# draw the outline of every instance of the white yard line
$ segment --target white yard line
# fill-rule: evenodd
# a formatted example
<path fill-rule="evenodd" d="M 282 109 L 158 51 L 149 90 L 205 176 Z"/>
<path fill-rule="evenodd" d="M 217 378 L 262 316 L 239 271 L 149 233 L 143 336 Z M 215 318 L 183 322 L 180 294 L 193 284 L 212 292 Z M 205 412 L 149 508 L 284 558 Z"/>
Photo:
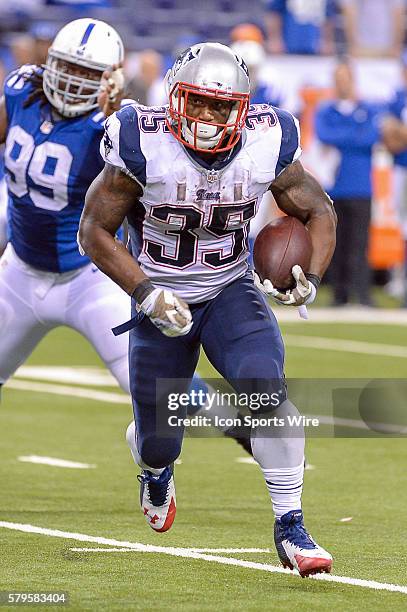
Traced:
<path fill-rule="evenodd" d="M 108 392 L 96 391 L 89 389 L 42 383 L 16 380 L 13 379 L 7 382 L 6 387 L 7 388 L 15 389 L 24 391 L 46 393 L 60 395 L 64 395 L 111 403 L 122 404 L 130 406 L 130 400 L 129 396 L 123 394 Z"/>
<path fill-rule="evenodd" d="M 79 384 L 94 386 L 106 386 L 117 387 L 118 385 L 116 380 L 109 371 L 103 368 L 76 366 L 69 367 L 61 366 L 53 366 L 46 365 L 42 366 L 22 366 L 15 372 L 14 377 L 19 378 L 62 383 Z"/>
<path fill-rule="evenodd" d="M 407 358 L 407 347 L 398 345 L 393 345 L 341 339 L 325 337 L 283 334 L 284 343 L 288 346 L 303 347 L 301 348 L 346 352 L 384 357 L 388 357 Z"/>
<path fill-rule="evenodd" d="M 96 464 L 91 464 L 71 461 L 62 459 L 42 456 L 30 455 L 28 456 L 19 456 L 18 460 L 22 462 L 38 464 L 51 466 L 63 468 L 78 469 L 89 469 L 96 468 Z"/>
<path fill-rule="evenodd" d="M 48 529 L 27 524 L 23 524 L 4 521 L 0 521 L 0 528 L 8 529 L 28 533 L 98 544 L 129 549 L 139 552 L 154 552 L 176 557 L 189 558 L 222 564 L 275 573 L 279 573 L 298 578 L 298 575 L 286 569 L 268 564 L 248 561 L 227 557 L 195 552 L 189 549 L 159 546 L 117 540 L 109 538 L 93 536 L 79 533 Z M 346 584 L 363 588 L 395 592 L 407 594 L 407 586 L 385 583 L 369 580 L 324 574 L 309 577 L 316 580 Z"/>
<path fill-rule="evenodd" d="M 346 323 L 378 325 L 407 325 L 407 309 L 396 309 L 390 308 L 386 309 L 376 308 L 347 307 L 345 308 L 321 308 L 314 306 L 308 308 L 309 318 L 305 325 L 311 325 L 314 323 L 325 323 L 344 324 Z M 300 318 L 296 308 L 288 307 L 280 307 L 272 306 L 275 315 L 280 323 L 304 323 L 304 320 Z"/>
<path fill-rule="evenodd" d="M 269 554 L 271 551 L 270 549 L 248 548 L 177 548 L 177 550 L 181 551 L 201 553 L 224 553 L 235 554 L 258 553 L 265 553 Z M 93 547 L 91 548 L 70 548 L 71 551 L 76 552 L 104 552 L 108 553 L 113 552 L 134 552 L 134 549 L 130 548 L 97 548 Z M 147 552 L 156 552 L 154 551 L 144 551 Z"/>

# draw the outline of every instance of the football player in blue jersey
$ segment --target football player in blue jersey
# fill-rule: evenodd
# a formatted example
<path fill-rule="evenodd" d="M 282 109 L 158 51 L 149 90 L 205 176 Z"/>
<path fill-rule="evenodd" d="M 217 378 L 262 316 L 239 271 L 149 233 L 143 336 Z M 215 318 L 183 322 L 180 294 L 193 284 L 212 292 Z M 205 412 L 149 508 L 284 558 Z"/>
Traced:
<path fill-rule="evenodd" d="M 169 106 L 158 109 L 131 105 L 109 117 L 101 151 L 107 164 L 88 191 L 80 226 L 79 241 L 92 260 L 133 299 L 129 357 L 131 389 L 136 425 L 127 437 L 134 459 L 141 467 L 141 507 L 148 524 L 158 532 L 166 531 L 173 523 L 176 510 L 173 464 L 181 449 L 185 411 L 180 394 L 187 391 L 202 345 L 213 366 L 233 385 L 237 393 L 255 400 L 260 393 L 271 399 L 260 407 L 253 402 L 251 437 L 253 455 L 261 469 L 271 498 L 275 517 L 275 543 L 282 564 L 298 570 L 302 576 L 331 570 L 332 557 L 311 538 L 304 527 L 301 504 L 304 464 L 304 431 L 297 410 L 287 397 L 283 371 L 284 349 L 279 327 L 262 293 L 270 294 L 279 304 L 296 306 L 311 303 L 334 250 L 336 218 L 330 199 L 301 165 L 298 122 L 290 113 L 264 104 L 249 106 L 249 79 L 245 63 L 227 47 L 216 43 L 201 43 L 190 48 L 179 57 L 168 76 Z M 270 188 L 281 210 L 300 219 L 309 229 L 313 246 L 310 272 L 306 278 L 299 266 L 294 266 L 295 288 L 282 295 L 267 279 L 257 289 L 247 267 L 247 241 L 249 220 L 255 215 L 260 199 Z M 129 221 L 132 254 L 116 242 L 114 236 L 126 216 Z"/>
<path fill-rule="evenodd" d="M 24 66 L 6 78 L 3 97 L 0 102 L 0 142 L 5 142 L 5 165 L 8 189 L 8 245 L 1 259 L 0 272 L 0 319 L 2 323 L 2 339 L 0 345 L 0 384 L 4 383 L 26 359 L 45 334 L 58 325 L 68 325 L 87 337 L 124 390 L 128 390 L 127 342 L 111 339 L 110 327 L 129 311 L 129 303 L 115 284 L 79 253 L 76 236 L 86 189 L 104 165 L 98 151 L 105 116 L 120 108 L 123 87 L 122 80 L 123 44 L 117 32 L 104 22 L 90 19 L 79 19 L 68 24 L 60 30 L 50 48 L 45 66 Z"/>
<path fill-rule="evenodd" d="M 123 291 L 79 252 L 76 237 L 87 188 L 103 167 L 99 149 L 105 118 L 130 100 L 122 100 L 123 78 L 120 66 L 123 59 L 123 44 L 117 32 L 106 23 L 92 19 L 78 19 L 68 24 L 58 33 L 49 50 L 45 67 L 24 66 L 6 79 L 3 97 L 0 102 L 0 141 L 6 141 L 5 159 L 9 199 L 9 243 L 0 265 L 0 320 L 3 324 L 0 348 L 0 387 L 26 359 L 44 335 L 58 325 L 67 325 L 83 334 L 93 345 L 106 365 L 124 390 L 129 392 L 128 359 L 128 336 L 113 337 L 110 329 L 129 316 L 130 301 Z M 249 441 L 235 430 L 226 433 L 237 440 L 251 453 Z M 207 391 L 205 383 L 196 375 L 192 384 L 196 391 Z M 191 404 L 188 409 L 190 414 L 206 407 Z M 235 414 L 235 409 L 220 406 L 219 412 Z"/>

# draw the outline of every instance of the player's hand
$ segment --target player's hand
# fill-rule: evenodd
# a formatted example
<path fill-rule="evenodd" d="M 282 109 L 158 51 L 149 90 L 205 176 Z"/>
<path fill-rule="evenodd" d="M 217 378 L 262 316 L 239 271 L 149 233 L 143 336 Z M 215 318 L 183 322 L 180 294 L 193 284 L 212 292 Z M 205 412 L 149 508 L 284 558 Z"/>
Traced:
<path fill-rule="evenodd" d="M 179 336 L 186 335 L 190 330 L 192 326 L 192 316 L 188 306 L 181 298 L 169 290 L 155 288 L 139 305 L 140 309 L 148 316 L 153 324 L 166 336 Z"/>
<path fill-rule="evenodd" d="M 269 279 L 264 279 L 263 283 L 255 272 L 254 282 L 258 289 L 266 295 L 271 297 L 275 302 L 281 305 L 292 306 L 298 306 L 311 304 L 314 300 L 316 296 L 316 288 L 313 283 L 309 282 L 306 278 L 302 269 L 298 264 L 292 267 L 292 273 L 296 282 L 296 285 L 294 289 L 288 290 L 284 293 L 275 288 Z"/>
<path fill-rule="evenodd" d="M 98 97 L 98 103 L 100 110 L 104 113 L 106 117 L 110 116 L 112 113 L 120 109 L 120 105 L 124 92 L 124 78 L 123 69 L 121 64 L 114 64 L 111 71 L 107 70 L 103 72 L 101 82 L 101 91 Z"/>

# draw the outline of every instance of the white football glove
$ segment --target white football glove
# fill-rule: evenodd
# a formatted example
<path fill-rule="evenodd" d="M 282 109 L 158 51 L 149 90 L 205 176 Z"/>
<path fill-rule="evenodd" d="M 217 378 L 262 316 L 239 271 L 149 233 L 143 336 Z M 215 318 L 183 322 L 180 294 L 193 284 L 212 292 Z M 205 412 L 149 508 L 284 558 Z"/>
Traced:
<path fill-rule="evenodd" d="M 254 280 L 256 287 L 266 295 L 271 297 L 275 302 L 281 305 L 292 306 L 298 306 L 311 304 L 315 300 L 316 294 L 316 289 L 313 283 L 309 282 L 306 278 L 302 269 L 298 264 L 292 267 L 292 273 L 296 282 L 295 288 L 282 293 L 275 288 L 269 279 L 265 279 L 261 281 L 258 275 L 254 272 Z"/>
<path fill-rule="evenodd" d="M 114 65 L 112 69 L 104 71 L 102 75 L 100 92 L 98 98 L 99 109 L 104 113 L 106 117 L 110 116 L 112 113 L 120 109 L 120 103 L 123 97 L 124 85 L 125 84 L 123 70 L 120 65 Z"/>
<path fill-rule="evenodd" d="M 124 87 L 125 82 L 123 68 L 119 67 L 109 73 L 107 70 L 104 74 L 104 79 L 102 76 L 102 85 L 108 93 L 109 101 L 113 103 L 116 102 L 117 97 L 122 94 Z"/>
<path fill-rule="evenodd" d="M 169 290 L 156 288 L 139 304 L 139 308 L 148 316 L 153 324 L 166 336 L 179 336 L 186 335 L 190 330 L 192 326 L 192 316 L 188 306 L 182 299 Z"/>

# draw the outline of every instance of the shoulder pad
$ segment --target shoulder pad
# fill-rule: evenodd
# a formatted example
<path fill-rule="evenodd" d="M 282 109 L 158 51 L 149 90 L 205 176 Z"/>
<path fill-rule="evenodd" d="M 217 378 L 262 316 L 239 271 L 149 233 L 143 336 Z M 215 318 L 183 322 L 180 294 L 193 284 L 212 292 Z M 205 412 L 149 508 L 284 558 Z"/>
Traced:
<path fill-rule="evenodd" d="M 113 114 L 106 120 L 105 127 L 105 133 L 101 144 L 100 151 L 101 155 L 105 162 L 120 168 L 140 184 L 144 188 L 146 184 L 146 160 L 140 145 L 140 135 L 136 105 L 130 105 L 123 108 L 119 111 Z"/>
<path fill-rule="evenodd" d="M 297 160 L 301 154 L 299 122 L 291 113 L 282 109 L 275 107 L 274 111 L 278 119 L 281 129 L 281 143 L 279 156 L 276 167 L 276 177 L 283 171 L 285 167 Z"/>

